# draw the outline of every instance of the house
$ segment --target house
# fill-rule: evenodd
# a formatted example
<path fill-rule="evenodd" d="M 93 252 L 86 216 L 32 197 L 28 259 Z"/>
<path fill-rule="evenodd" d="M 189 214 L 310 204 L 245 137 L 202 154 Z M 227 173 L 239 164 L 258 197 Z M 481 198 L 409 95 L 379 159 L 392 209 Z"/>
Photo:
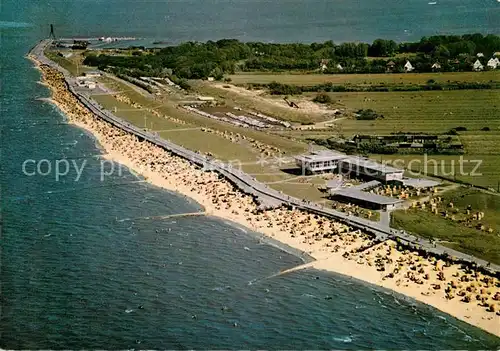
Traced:
<path fill-rule="evenodd" d="M 320 62 L 320 70 L 323 71 L 327 69 L 328 68 L 329 60 L 327 59 L 322 59 Z"/>
<path fill-rule="evenodd" d="M 342 71 L 343 69 L 343 68 L 340 63 L 336 65 L 337 70 Z"/>
<path fill-rule="evenodd" d="M 394 61 L 393 62 L 392 60 L 387 63 L 386 68 L 387 72 L 392 72 L 394 69 L 396 65 Z"/>
<path fill-rule="evenodd" d="M 477 53 L 477 55 L 475 56 L 479 57 L 477 58 L 484 57 L 484 54 L 482 53 Z"/>
<path fill-rule="evenodd" d="M 490 59 L 487 63 L 487 67 L 491 69 L 497 69 L 500 65 L 500 61 L 497 57 Z"/>
<path fill-rule="evenodd" d="M 407 60 L 405 66 L 404 64 L 404 68 L 405 72 L 410 72 L 414 70 L 414 68 L 411 64 L 410 61 Z"/>
<path fill-rule="evenodd" d="M 215 78 L 211 76 L 206 79 L 209 81 L 214 81 L 215 79 Z"/>
<path fill-rule="evenodd" d="M 435 62 L 431 67 L 433 71 L 436 71 L 441 69 L 441 64 L 439 62 Z"/>
<path fill-rule="evenodd" d="M 500 57 L 500 52 L 496 52 L 492 55 L 495 57 Z"/>
<path fill-rule="evenodd" d="M 472 66 L 473 70 L 476 71 L 482 71 L 484 67 L 479 60 L 476 60 Z"/>

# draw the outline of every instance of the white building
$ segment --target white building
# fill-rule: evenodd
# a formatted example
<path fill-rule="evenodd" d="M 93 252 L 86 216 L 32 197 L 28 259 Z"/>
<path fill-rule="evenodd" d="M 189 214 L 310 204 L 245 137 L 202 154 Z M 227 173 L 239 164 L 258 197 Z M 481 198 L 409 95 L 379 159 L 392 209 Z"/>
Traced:
<path fill-rule="evenodd" d="M 340 160 L 339 165 L 339 170 L 344 174 L 353 175 L 359 177 L 367 177 L 385 182 L 394 181 L 402 181 L 404 170 L 393 167 L 373 161 L 369 159 L 357 156 L 352 156 Z"/>
<path fill-rule="evenodd" d="M 340 153 L 328 150 L 322 150 L 318 151 L 314 151 L 309 154 L 297 156 L 295 158 L 296 164 L 301 168 L 303 172 L 309 173 L 320 172 L 330 172 L 336 170 L 338 167 L 339 160 L 347 157 L 347 155 Z"/>
<path fill-rule="evenodd" d="M 500 61 L 497 57 L 490 59 L 487 63 L 487 67 L 491 68 L 492 69 L 497 69 L 500 65 Z"/>
<path fill-rule="evenodd" d="M 329 61 L 328 59 L 322 59 L 320 62 L 319 66 L 321 71 L 325 71 L 328 67 Z"/>
<path fill-rule="evenodd" d="M 200 101 L 215 101 L 215 98 L 210 96 L 198 96 L 197 100 L 198 99 Z"/>
<path fill-rule="evenodd" d="M 336 65 L 336 68 L 341 71 L 343 70 L 343 68 L 340 63 Z"/>
<path fill-rule="evenodd" d="M 403 178 L 403 170 L 373 161 L 369 159 L 357 156 L 349 156 L 345 154 L 329 150 L 312 151 L 310 154 L 302 155 L 295 157 L 296 164 L 306 173 L 325 172 L 337 171 L 343 175 L 367 177 L 385 182 L 392 181 L 401 181 Z"/>
<path fill-rule="evenodd" d="M 480 57 L 484 57 L 484 54 L 482 53 L 477 53 L 477 57 L 479 58 Z"/>
<path fill-rule="evenodd" d="M 93 78 L 97 78 L 102 76 L 102 73 L 98 71 L 89 71 L 84 73 L 84 78 L 88 79 Z"/>
<path fill-rule="evenodd" d="M 440 70 L 441 68 L 441 64 L 439 62 L 437 62 L 435 63 L 430 67 L 434 70 Z"/>
<path fill-rule="evenodd" d="M 482 71 L 484 67 L 479 60 L 476 60 L 473 65 L 473 70 L 478 71 Z"/>
<path fill-rule="evenodd" d="M 404 69 L 406 72 L 410 72 L 414 70 L 414 68 L 410 62 L 411 61 L 407 61 L 405 65 L 404 64 Z"/>

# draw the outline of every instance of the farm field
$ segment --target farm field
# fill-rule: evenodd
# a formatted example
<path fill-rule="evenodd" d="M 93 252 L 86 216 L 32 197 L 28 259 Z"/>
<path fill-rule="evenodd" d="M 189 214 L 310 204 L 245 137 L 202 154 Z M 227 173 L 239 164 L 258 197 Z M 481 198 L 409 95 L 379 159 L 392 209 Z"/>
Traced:
<path fill-rule="evenodd" d="M 274 81 L 285 84 L 300 85 L 315 85 L 327 83 L 340 84 L 356 84 L 360 85 L 385 84 L 425 84 L 428 80 L 432 79 L 439 83 L 440 82 L 456 81 L 463 82 L 481 82 L 500 81 L 500 70 L 495 71 L 479 72 L 465 72 L 425 73 L 401 73 L 379 74 L 317 74 L 290 73 L 273 73 L 261 72 L 251 73 L 243 72 L 228 76 L 231 80 L 231 84 L 247 84 L 251 83 L 258 84 L 268 84 Z"/>
<path fill-rule="evenodd" d="M 500 90 L 461 90 L 457 91 L 432 91 L 410 92 L 360 93 L 328 93 L 337 108 L 342 107 L 354 110 L 365 109 L 371 109 L 385 117 L 374 121 L 361 121 L 353 119 L 346 119 L 341 122 L 343 135 L 366 134 L 387 134 L 400 131 L 411 132 L 442 133 L 460 126 L 465 127 L 470 131 L 479 131 L 486 126 L 493 131 L 500 131 Z"/>
<path fill-rule="evenodd" d="M 401 228 L 418 234 L 423 237 L 441 240 L 443 245 L 480 257 L 493 263 L 500 264 L 500 196 L 484 193 L 474 189 L 460 187 L 460 188 L 443 193 L 443 204 L 452 202 L 459 216 L 464 216 L 467 206 L 472 206 L 472 212 L 477 211 L 484 212 L 484 219 L 480 223 L 495 230 L 491 233 L 467 227 L 440 214 L 436 215 L 419 209 L 405 211 L 401 210 L 393 212 L 391 222 L 397 228 Z"/>

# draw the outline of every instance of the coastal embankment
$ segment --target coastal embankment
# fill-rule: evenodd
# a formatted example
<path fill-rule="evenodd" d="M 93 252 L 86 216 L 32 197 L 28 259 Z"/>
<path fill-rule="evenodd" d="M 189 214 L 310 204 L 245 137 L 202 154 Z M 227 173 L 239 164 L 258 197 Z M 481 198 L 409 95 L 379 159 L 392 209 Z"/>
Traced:
<path fill-rule="evenodd" d="M 256 202 L 255 197 L 242 192 L 219 173 L 205 169 L 156 145 L 97 116 L 70 91 L 65 77 L 60 71 L 41 62 L 34 56 L 30 56 L 41 70 L 44 81 L 52 91 L 52 100 L 67 116 L 70 122 L 91 132 L 106 152 L 106 158 L 123 164 L 141 174 L 150 182 L 163 188 L 178 192 L 195 200 L 203 206 L 207 214 L 229 220 L 296 249 L 307 253 L 317 261 L 307 266 L 342 274 L 407 295 L 500 337 L 500 282 L 497 277 L 417 251 L 411 251 L 393 240 L 382 241 L 375 236 L 352 226 L 329 217 L 303 209 L 284 206 L 272 209 Z"/>

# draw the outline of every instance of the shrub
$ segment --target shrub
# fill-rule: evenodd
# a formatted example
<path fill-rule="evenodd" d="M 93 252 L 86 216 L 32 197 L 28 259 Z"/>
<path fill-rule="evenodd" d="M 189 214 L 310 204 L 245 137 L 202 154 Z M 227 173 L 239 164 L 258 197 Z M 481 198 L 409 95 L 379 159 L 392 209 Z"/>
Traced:
<path fill-rule="evenodd" d="M 177 83 L 182 89 L 186 90 L 190 90 L 191 89 L 191 85 L 186 81 L 188 80 L 182 79 Z"/>
<path fill-rule="evenodd" d="M 362 110 L 364 109 L 357 111 L 356 119 L 359 120 L 374 120 L 378 118 L 384 118 L 384 116 L 382 115 L 377 114 L 376 112 L 371 109 Z"/>
<path fill-rule="evenodd" d="M 313 102 L 320 103 L 324 104 L 331 103 L 331 100 L 332 101 L 330 96 L 324 93 L 319 93 L 313 100 Z"/>
<path fill-rule="evenodd" d="M 293 85 L 283 84 L 277 82 L 273 82 L 268 85 L 270 92 L 271 95 L 298 95 L 302 93 L 302 91 L 301 87 Z"/>
<path fill-rule="evenodd" d="M 454 128 L 457 132 L 462 131 L 467 131 L 467 128 L 462 126 L 460 126 L 455 128 Z"/>
<path fill-rule="evenodd" d="M 480 130 L 483 131 L 490 131 L 490 128 L 488 127 L 484 127 Z"/>

